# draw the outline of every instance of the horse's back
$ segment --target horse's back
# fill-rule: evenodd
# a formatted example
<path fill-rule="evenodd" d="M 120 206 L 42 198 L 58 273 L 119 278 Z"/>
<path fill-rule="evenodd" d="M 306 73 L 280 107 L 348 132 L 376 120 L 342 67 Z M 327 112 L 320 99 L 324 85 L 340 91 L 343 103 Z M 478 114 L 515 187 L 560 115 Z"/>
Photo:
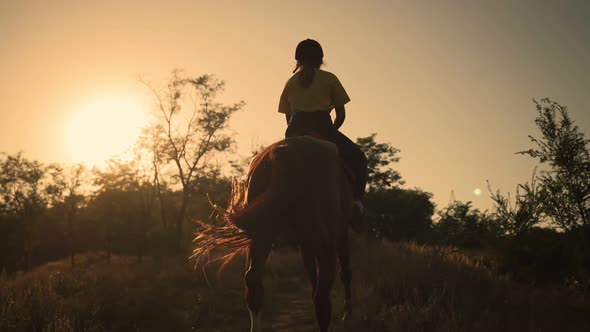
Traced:
<path fill-rule="evenodd" d="M 282 206 L 280 220 L 274 222 L 283 223 L 288 227 L 281 227 L 284 233 L 291 233 L 299 242 L 303 239 L 316 245 L 334 242 L 335 238 L 344 226 L 347 207 L 351 197 L 350 190 L 347 186 L 337 148 L 333 143 L 307 136 L 289 138 L 274 144 L 267 149 L 251 171 L 248 190 L 251 194 L 250 200 L 264 191 L 270 191 L 275 203 Z"/>

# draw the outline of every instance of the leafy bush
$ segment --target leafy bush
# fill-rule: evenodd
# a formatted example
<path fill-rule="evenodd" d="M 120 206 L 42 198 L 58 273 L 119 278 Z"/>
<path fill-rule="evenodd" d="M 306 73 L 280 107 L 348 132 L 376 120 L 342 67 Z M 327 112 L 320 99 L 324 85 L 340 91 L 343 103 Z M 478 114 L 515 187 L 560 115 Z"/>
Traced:
<path fill-rule="evenodd" d="M 432 216 L 434 212 L 434 204 L 431 202 L 432 194 L 416 189 L 404 189 L 396 187 L 385 189 L 373 190 L 366 194 L 366 205 L 367 213 L 365 219 L 368 226 L 368 231 L 373 237 L 380 238 L 386 238 L 392 240 L 413 240 L 424 241 L 429 237 L 432 224 Z"/>

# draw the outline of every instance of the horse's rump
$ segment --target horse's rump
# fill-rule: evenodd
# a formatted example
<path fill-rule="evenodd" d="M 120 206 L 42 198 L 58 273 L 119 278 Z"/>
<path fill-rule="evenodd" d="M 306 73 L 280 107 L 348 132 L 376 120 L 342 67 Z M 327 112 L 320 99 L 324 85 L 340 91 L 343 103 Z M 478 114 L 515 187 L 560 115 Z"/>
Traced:
<path fill-rule="evenodd" d="M 197 245 L 196 254 L 198 249 L 208 245 L 213 247 L 218 245 L 242 249 L 249 244 L 249 240 L 256 238 L 273 241 L 282 233 L 289 232 L 301 245 L 332 246 L 345 225 L 346 217 L 352 210 L 352 193 L 343 171 L 337 149 L 333 143 L 309 137 L 303 136 L 284 139 L 271 145 L 258 154 L 250 165 L 245 185 L 234 181 L 231 200 L 224 217 L 229 225 L 223 228 L 206 227 L 196 238 Z M 215 239 L 224 239 L 223 243 L 210 240 Z"/>

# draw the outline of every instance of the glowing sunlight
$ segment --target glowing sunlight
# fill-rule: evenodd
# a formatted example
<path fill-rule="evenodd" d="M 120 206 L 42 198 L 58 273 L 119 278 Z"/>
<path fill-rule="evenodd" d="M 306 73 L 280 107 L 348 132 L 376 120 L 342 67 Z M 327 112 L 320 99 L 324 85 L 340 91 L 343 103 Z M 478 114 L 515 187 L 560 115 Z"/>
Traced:
<path fill-rule="evenodd" d="M 71 159 L 89 166 L 100 166 L 111 157 L 124 154 L 130 150 L 140 134 L 141 128 L 148 123 L 148 110 L 144 103 L 135 98 L 122 96 L 109 96 L 94 99 L 82 104 L 73 111 L 65 128 L 64 137 L 66 148 Z"/>

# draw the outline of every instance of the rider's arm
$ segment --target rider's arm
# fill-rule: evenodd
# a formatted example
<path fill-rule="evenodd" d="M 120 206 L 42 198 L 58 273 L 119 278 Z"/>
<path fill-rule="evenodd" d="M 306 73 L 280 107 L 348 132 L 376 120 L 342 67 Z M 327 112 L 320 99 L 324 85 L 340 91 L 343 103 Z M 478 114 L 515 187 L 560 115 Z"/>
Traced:
<path fill-rule="evenodd" d="M 334 125 L 336 129 L 340 128 L 344 122 L 345 118 L 345 110 L 344 105 L 350 101 L 349 97 L 342 85 L 336 76 L 333 76 L 333 80 L 331 86 L 331 100 L 333 105 L 335 105 L 335 110 L 336 116 L 334 121 Z"/>
<path fill-rule="evenodd" d="M 293 113 L 289 104 L 287 94 L 287 85 L 285 85 L 285 87 L 282 92 L 280 97 L 278 109 L 278 112 L 281 113 L 285 114 L 286 119 L 287 123 L 288 124 Z"/>
<path fill-rule="evenodd" d="M 335 107 L 336 116 L 334 122 L 334 126 L 338 129 L 341 127 L 344 122 L 346 114 L 345 113 L 345 108 L 343 104 L 342 106 Z"/>

